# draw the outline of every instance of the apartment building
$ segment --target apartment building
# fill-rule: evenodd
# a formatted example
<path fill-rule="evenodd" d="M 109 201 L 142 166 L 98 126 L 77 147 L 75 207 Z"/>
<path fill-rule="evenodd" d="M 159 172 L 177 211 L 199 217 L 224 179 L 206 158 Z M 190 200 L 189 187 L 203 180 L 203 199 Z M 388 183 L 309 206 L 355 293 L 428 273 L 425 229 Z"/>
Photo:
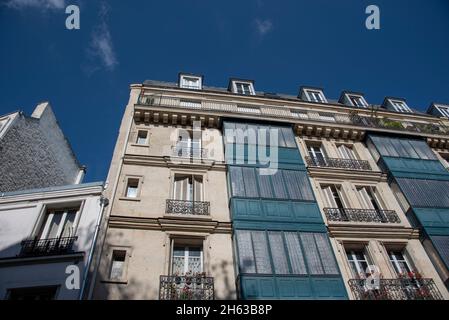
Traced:
<path fill-rule="evenodd" d="M 125 109 L 108 177 L 107 197 L 112 200 L 107 212 L 91 296 L 96 299 L 367 299 L 447 299 L 448 242 L 445 187 L 447 172 L 444 162 L 449 150 L 449 129 L 444 115 L 418 112 L 408 106 L 405 99 L 387 96 L 381 105 L 368 104 L 362 93 L 344 91 L 338 101 L 328 99 L 321 88 L 302 86 L 296 96 L 257 91 L 253 80 L 231 78 L 227 88 L 207 87 L 201 75 L 180 73 L 176 83 L 149 80 L 131 87 L 129 101 Z M 419 197 L 420 188 L 441 186 L 437 197 Z M 414 187 L 400 179 L 414 179 Z M 385 147 L 392 141 L 398 141 L 397 145 Z"/>
<path fill-rule="evenodd" d="M 85 291 L 90 275 L 88 271 L 92 258 L 103 209 L 107 202 L 102 196 L 103 188 L 102 182 L 92 183 L 81 183 L 86 170 L 78 162 L 58 123 L 49 102 L 38 104 L 30 118 L 22 112 L 16 112 L 0 117 L 0 293 L 0 299 L 25 300 L 80 299 Z"/>

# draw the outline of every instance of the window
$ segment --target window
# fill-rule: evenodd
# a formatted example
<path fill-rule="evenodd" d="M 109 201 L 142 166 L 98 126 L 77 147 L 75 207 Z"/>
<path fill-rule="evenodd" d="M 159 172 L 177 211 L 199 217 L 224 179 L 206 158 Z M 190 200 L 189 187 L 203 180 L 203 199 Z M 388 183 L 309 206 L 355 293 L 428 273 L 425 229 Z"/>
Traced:
<path fill-rule="evenodd" d="M 311 188 L 306 173 L 302 171 L 278 169 L 275 174 L 267 175 L 260 175 L 260 169 L 249 167 L 244 167 L 230 166 L 229 172 L 233 197 L 262 198 L 286 199 L 310 201 L 314 200 Z"/>
<path fill-rule="evenodd" d="M 397 182 L 400 188 L 411 205 L 417 207 L 449 208 L 449 181 L 439 180 L 414 179 L 410 178 L 396 178 Z"/>
<path fill-rule="evenodd" d="M 136 144 L 142 145 L 146 145 L 148 142 L 148 131 L 144 130 L 138 130 L 137 138 L 136 140 Z"/>
<path fill-rule="evenodd" d="M 17 288 L 9 289 L 7 295 L 7 300 L 54 300 L 57 292 L 58 286 L 42 286 L 44 287 L 39 287 Z"/>
<path fill-rule="evenodd" d="M 323 91 L 313 90 L 306 90 L 306 93 L 309 101 L 316 102 L 326 102 L 326 101 L 322 92 Z"/>
<path fill-rule="evenodd" d="M 433 244 L 439 255 L 447 267 L 449 267 L 449 236 L 430 236 L 431 239 Z"/>
<path fill-rule="evenodd" d="M 196 274 L 203 272 L 203 254 L 202 247 L 198 246 L 176 246 L 176 244 L 173 248 L 172 257 L 172 274 L 177 275 L 184 275 L 188 273 L 195 275 Z"/>
<path fill-rule="evenodd" d="M 342 159 L 348 159 L 357 160 L 357 158 L 356 154 L 353 149 L 352 146 L 342 145 L 338 145 L 337 148 L 339 154 Z"/>
<path fill-rule="evenodd" d="M 276 138 L 279 147 L 293 148 L 297 148 L 295 137 L 291 127 L 286 127 L 262 125 L 258 125 L 239 123 L 225 123 L 225 129 L 226 143 L 249 144 L 256 144 L 259 146 L 264 146 L 276 143 Z"/>
<path fill-rule="evenodd" d="M 127 182 L 126 189 L 125 197 L 130 198 L 137 198 L 138 196 L 139 183 L 139 179 L 135 178 L 128 178 Z"/>
<path fill-rule="evenodd" d="M 370 186 L 366 186 L 362 187 L 357 187 L 358 196 L 361 203 L 363 209 L 371 209 L 378 210 L 376 211 L 382 210 L 383 205 L 381 203 L 380 198 L 375 188 Z"/>
<path fill-rule="evenodd" d="M 310 274 L 338 274 L 338 270 L 331 247 L 325 234 L 322 233 L 267 231 L 236 230 L 236 239 L 239 258 L 239 268 L 241 273 L 264 274 L 280 274 L 284 275 L 289 274 L 303 275 Z"/>
<path fill-rule="evenodd" d="M 194 175 L 176 174 L 174 178 L 174 186 L 173 195 L 175 200 L 196 201 L 203 201 L 203 177 L 198 175 Z"/>
<path fill-rule="evenodd" d="M 314 164 L 314 165 L 319 166 L 325 166 L 327 162 L 326 160 L 327 156 L 326 156 L 324 148 L 320 145 L 316 145 L 310 144 L 311 145 L 307 145 L 308 153 Z"/>
<path fill-rule="evenodd" d="M 409 158 L 429 160 L 437 160 L 436 156 L 426 142 L 422 140 L 405 139 L 388 137 L 378 136 L 370 136 L 368 141 L 372 141 L 380 155 L 384 156 Z M 367 145 L 370 147 L 370 144 Z M 369 149 L 372 151 L 372 148 Z"/>
<path fill-rule="evenodd" d="M 404 253 L 404 251 L 399 251 L 389 250 L 388 253 L 390 262 L 398 275 L 406 275 L 410 272 L 414 271 L 414 270 L 406 257 Z"/>
<path fill-rule="evenodd" d="M 253 86 L 251 82 L 234 82 L 234 93 L 242 94 L 247 95 L 253 95 L 255 94 Z"/>
<path fill-rule="evenodd" d="M 437 106 L 436 108 L 438 109 L 443 117 L 445 117 L 449 118 L 449 107 L 441 106 Z M 1 129 L 1 124 L 0 127 Z"/>
<path fill-rule="evenodd" d="M 396 100 L 390 100 L 391 103 L 393 107 L 396 111 L 404 113 L 408 113 L 412 112 L 412 111 L 407 105 L 404 101 Z"/>
<path fill-rule="evenodd" d="M 338 208 L 342 209 L 346 208 L 345 203 L 344 196 L 340 186 L 334 185 L 322 185 L 321 188 L 326 205 L 330 208 Z"/>
<path fill-rule="evenodd" d="M 370 260 L 367 254 L 366 255 L 366 250 L 364 248 L 362 249 L 346 250 L 346 252 L 347 258 L 351 268 L 352 274 L 354 278 L 365 278 L 370 275 L 369 274 L 368 266 L 372 265 L 371 264 Z"/>
<path fill-rule="evenodd" d="M 194 89 L 202 89 L 202 81 L 201 77 L 195 76 L 185 75 L 181 75 L 180 82 L 180 86 L 181 88 Z"/>
<path fill-rule="evenodd" d="M 113 250 L 112 257 L 110 272 L 110 274 L 109 278 L 112 280 L 119 280 L 123 278 L 124 274 L 125 263 L 126 257 L 126 250 Z"/>
<path fill-rule="evenodd" d="M 40 240 L 41 239 L 48 239 L 64 237 L 71 237 L 75 235 L 75 222 L 77 217 L 78 209 L 61 209 L 59 210 L 50 210 L 46 212 L 45 218 L 38 236 Z"/>
<path fill-rule="evenodd" d="M 362 96 L 354 95 L 348 95 L 348 98 L 352 105 L 358 107 L 367 107 L 368 105 L 366 101 Z"/>
<path fill-rule="evenodd" d="M 188 131 L 184 130 L 179 132 L 180 134 L 176 143 L 175 150 L 175 154 L 180 157 L 194 157 L 198 158 L 202 157 L 202 150 L 201 146 L 202 140 L 202 134 L 201 130 L 190 130 Z"/>

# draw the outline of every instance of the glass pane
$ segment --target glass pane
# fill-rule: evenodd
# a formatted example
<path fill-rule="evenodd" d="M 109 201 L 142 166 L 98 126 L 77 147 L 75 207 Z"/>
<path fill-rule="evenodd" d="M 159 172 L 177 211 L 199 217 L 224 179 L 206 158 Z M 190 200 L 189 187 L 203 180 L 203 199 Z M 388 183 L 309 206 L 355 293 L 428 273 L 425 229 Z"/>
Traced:
<path fill-rule="evenodd" d="M 236 235 L 238 247 L 239 262 L 240 272 L 245 273 L 256 273 L 252 242 L 251 239 L 251 231 L 236 230 Z"/>
<path fill-rule="evenodd" d="M 67 237 L 74 236 L 75 232 L 74 227 L 74 223 L 76 216 L 77 211 L 75 210 L 71 210 L 67 212 L 67 213 L 62 234 L 62 237 Z"/>
<path fill-rule="evenodd" d="M 278 169 L 276 173 L 273 175 L 271 175 L 271 177 L 273 184 L 274 189 L 275 197 L 281 199 L 287 199 L 288 197 L 287 193 L 285 189 L 283 180 L 282 175 L 282 170 L 280 170 Z"/>
<path fill-rule="evenodd" d="M 112 279 L 119 279 L 122 277 L 123 271 L 124 261 L 113 260 L 111 268 L 110 277 Z"/>
<path fill-rule="evenodd" d="M 243 167 L 242 170 L 244 183 L 244 187 L 246 192 L 246 197 L 258 197 L 257 183 L 256 180 L 255 172 L 254 168 Z"/>
<path fill-rule="evenodd" d="M 283 235 L 285 235 L 288 253 L 289 256 L 293 274 L 307 274 L 307 272 L 302 251 L 297 233 L 291 232 L 287 232 Z"/>
<path fill-rule="evenodd" d="M 294 135 L 293 130 L 289 127 L 281 127 L 281 131 L 284 138 L 285 143 L 287 147 L 292 148 L 296 148 L 296 144 Z"/>
<path fill-rule="evenodd" d="M 284 243 L 281 232 L 268 232 L 269 242 L 270 244 L 271 254 L 273 261 L 276 274 L 289 274 L 289 271 L 287 259 L 285 251 Z"/>
<path fill-rule="evenodd" d="M 232 196 L 245 197 L 245 192 L 243 178 L 241 167 L 235 167 L 233 166 L 229 168 L 231 184 L 232 192 Z"/>
<path fill-rule="evenodd" d="M 260 173 L 260 169 L 258 169 L 257 172 L 259 181 L 260 195 L 261 197 L 266 198 L 273 198 L 273 194 L 271 186 L 270 177 L 270 175 L 261 175 Z"/>
<path fill-rule="evenodd" d="M 251 231 L 252 235 L 254 248 L 254 251 L 256 266 L 257 273 L 262 274 L 267 274 L 272 273 L 271 265 L 270 262 L 268 249 L 266 236 L 264 231 Z"/>
<path fill-rule="evenodd" d="M 306 259 L 310 274 L 324 274 L 323 268 L 321 264 L 320 257 L 315 242 L 314 233 L 300 233 L 300 236 L 305 252 Z"/>
<path fill-rule="evenodd" d="M 315 233 L 315 238 L 319 253 L 320 253 L 321 259 L 322 264 L 324 268 L 324 272 L 327 274 L 337 274 L 339 273 L 333 253 L 327 238 L 327 235 L 322 233 Z"/>
<path fill-rule="evenodd" d="M 51 220 L 49 229 L 47 235 L 44 235 L 45 238 L 56 238 L 59 236 L 58 233 L 59 226 L 61 223 L 63 212 L 61 211 L 56 211 L 58 212 L 54 212 L 52 220 Z"/>

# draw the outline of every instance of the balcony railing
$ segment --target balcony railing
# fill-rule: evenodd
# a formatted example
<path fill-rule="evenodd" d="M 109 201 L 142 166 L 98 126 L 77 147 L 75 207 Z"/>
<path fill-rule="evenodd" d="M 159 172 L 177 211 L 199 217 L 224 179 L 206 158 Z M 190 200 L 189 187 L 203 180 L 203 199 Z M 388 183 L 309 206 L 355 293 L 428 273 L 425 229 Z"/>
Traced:
<path fill-rule="evenodd" d="M 366 209 L 342 208 L 324 208 L 323 210 L 326 215 L 327 219 L 331 221 L 343 221 L 366 222 L 393 223 L 400 223 L 400 219 L 397 214 L 394 210 L 388 210 Z"/>
<path fill-rule="evenodd" d="M 24 240 L 21 244 L 22 246 L 20 254 L 22 256 L 36 256 L 53 255 L 66 254 L 72 252 L 72 248 L 74 243 L 77 239 L 76 235 L 75 237 L 64 237 L 56 238 L 42 239 Z"/>
<path fill-rule="evenodd" d="M 166 213 L 175 214 L 199 215 L 209 215 L 210 206 L 210 202 L 200 201 L 192 201 L 182 200 L 166 199 Z"/>
<path fill-rule="evenodd" d="M 351 170 L 371 170 L 371 168 L 368 161 L 364 160 L 347 159 L 333 158 L 324 158 L 306 157 L 307 166 L 320 167 L 339 168 Z"/>
<path fill-rule="evenodd" d="M 195 276 L 170 276 L 160 275 L 160 281 L 159 300 L 214 300 L 214 278 L 201 275 Z"/>
<path fill-rule="evenodd" d="M 433 280 L 429 278 L 411 279 L 379 279 L 378 286 L 372 285 L 368 286 L 365 279 L 353 279 L 349 280 L 349 285 L 353 294 L 357 300 L 442 300 L 443 298 Z"/>
<path fill-rule="evenodd" d="M 194 158 L 203 159 L 207 158 L 207 149 L 203 148 L 182 147 L 178 146 L 172 146 L 172 155 L 177 157 L 188 158 Z"/>

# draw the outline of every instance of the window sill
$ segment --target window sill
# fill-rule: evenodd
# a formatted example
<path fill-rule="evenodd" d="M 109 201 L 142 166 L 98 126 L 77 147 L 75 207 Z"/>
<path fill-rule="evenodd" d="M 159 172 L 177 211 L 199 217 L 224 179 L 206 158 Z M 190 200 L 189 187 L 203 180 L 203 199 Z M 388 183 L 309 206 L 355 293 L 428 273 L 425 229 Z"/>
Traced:
<path fill-rule="evenodd" d="M 148 144 L 143 144 L 131 143 L 130 145 L 134 147 L 141 147 L 148 148 L 151 146 Z"/>
<path fill-rule="evenodd" d="M 127 201 L 131 201 L 140 202 L 141 200 L 141 198 L 139 197 L 134 198 L 126 197 L 120 197 L 119 200 Z"/>
<path fill-rule="evenodd" d="M 101 280 L 100 282 L 102 283 L 117 284 L 128 284 L 128 280 Z"/>

